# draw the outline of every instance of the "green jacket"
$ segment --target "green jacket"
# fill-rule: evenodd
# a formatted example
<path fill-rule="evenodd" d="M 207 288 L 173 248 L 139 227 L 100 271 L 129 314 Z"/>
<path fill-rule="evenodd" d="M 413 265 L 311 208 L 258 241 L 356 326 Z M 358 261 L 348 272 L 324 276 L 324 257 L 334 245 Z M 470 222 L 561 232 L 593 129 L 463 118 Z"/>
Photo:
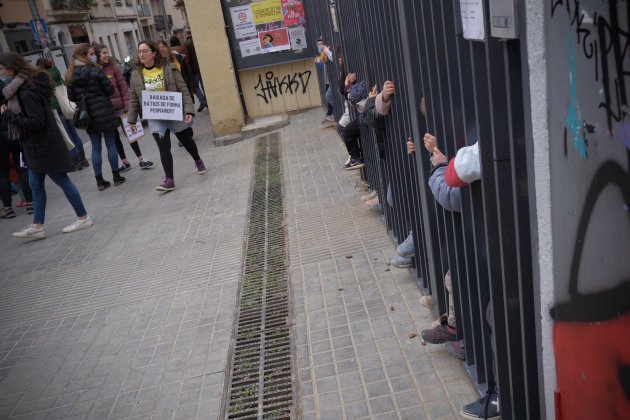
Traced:
<path fill-rule="evenodd" d="M 181 74 L 177 69 L 176 65 L 165 61 L 163 65 L 164 78 L 165 78 L 166 91 L 182 93 L 182 99 L 183 103 L 184 115 L 189 114 L 193 116 L 195 115 L 194 105 L 187 86 Z M 145 88 L 144 80 L 141 67 L 136 67 L 132 73 L 130 83 L 130 99 L 128 113 L 128 122 L 135 125 L 142 112 L 142 92 Z"/>
<path fill-rule="evenodd" d="M 52 79 L 55 87 L 60 86 L 64 84 L 61 75 L 59 71 L 56 67 L 50 67 L 52 68 L 46 69 L 46 71 Z M 53 93 L 50 100 L 50 107 L 55 110 L 61 111 L 59 103 L 55 95 Z"/>

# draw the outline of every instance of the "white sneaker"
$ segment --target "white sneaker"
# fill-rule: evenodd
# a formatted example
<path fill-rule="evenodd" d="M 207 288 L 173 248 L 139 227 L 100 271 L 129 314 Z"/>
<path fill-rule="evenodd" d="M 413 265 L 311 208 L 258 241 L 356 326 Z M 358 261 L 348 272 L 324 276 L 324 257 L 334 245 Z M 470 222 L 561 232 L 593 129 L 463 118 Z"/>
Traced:
<path fill-rule="evenodd" d="M 34 225 L 30 225 L 19 232 L 13 232 L 13 237 L 19 238 L 32 239 L 42 239 L 46 237 L 46 234 L 43 227 L 39 228 L 32 226 Z"/>
<path fill-rule="evenodd" d="M 63 228 L 62 231 L 64 233 L 68 233 L 73 232 L 77 230 L 89 227 L 93 225 L 92 219 L 89 216 L 85 219 L 83 219 L 77 218 L 74 223 Z"/>

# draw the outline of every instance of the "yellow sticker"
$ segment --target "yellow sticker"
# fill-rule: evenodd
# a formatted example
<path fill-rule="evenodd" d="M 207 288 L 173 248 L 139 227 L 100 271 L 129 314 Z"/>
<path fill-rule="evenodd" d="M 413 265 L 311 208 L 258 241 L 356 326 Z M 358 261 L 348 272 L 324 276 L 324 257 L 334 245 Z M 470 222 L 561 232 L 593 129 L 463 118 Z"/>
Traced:
<path fill-rule="evenodd" d="M 263 0 L 251 4 L 251 6 L 254 24 L 257 25 L 283 20 L 283 16 L 281 2 L 280 0 Z"/>

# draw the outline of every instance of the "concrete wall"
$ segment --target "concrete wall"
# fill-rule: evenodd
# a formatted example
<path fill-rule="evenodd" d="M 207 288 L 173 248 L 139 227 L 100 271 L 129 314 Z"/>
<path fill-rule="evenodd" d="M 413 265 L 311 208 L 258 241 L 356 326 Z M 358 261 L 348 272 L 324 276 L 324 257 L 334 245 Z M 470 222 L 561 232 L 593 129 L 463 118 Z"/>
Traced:
<path fill-rule="evenodd" d="M 220 0 L 189 0 L 186 4 L 188 16 L 200 66 L 206 94 L 215 137 L 219 137 L 239 133 L 244 123 L 243 113 L 238 91 L 227 37 L 224 28 L 225 24 L 221 7 Z"/>
<path fill-rule="evenodd" d="M 554 418 L 554 409 L 560 409 L 564 418 L 627 418 L 630 413 L 630 402 L 626 397 L 630 385 L 623 383 L 624 373 L 630 369 L 630 349 L 627 344 L 630 328 L 630 172 L 630 117 L 628 113 L 630 59 L 626 50 L 628 35 L 627 2 L 584 0 L 561 0 L 550 2 L 527 3 L 527 29 L 530 75 L 532 121 L 539 263 L 542 357 L 547 418 Z M 560 405 L 555 408 L 554 395 Z"/>
<path fill-rule="evenodd" d="M 252 117 L 257 117 L 276 114 L 321 105 L 317 75 L 313 60 L 307 60 L 250 70 L 245 70 L 240 72 L 241 85 L 248 113 Z"/>

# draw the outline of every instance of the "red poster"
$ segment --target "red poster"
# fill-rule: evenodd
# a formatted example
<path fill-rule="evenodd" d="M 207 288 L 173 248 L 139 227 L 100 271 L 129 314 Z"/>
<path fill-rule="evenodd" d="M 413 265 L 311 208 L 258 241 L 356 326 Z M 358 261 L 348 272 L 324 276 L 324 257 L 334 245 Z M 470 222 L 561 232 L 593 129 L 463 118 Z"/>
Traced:
<path fill-rule="evenodd" d="M 270 52 L 286 50 L 290 49 L 290 42 L 288 34 L 288 30 L 285 28 L 280 28 L 267 31 L 262 31 L 258 32 L 258 36 L 262 50 L 261 53 L 265 53 Z"/>
<path fill-rule="evenodd" d="M 294 26 L 302 24 L 303 25 L 306 23 L 304 15 L 304 8 L 301 0 L 282 0 L 283 22 L 285 26 Z"/>

